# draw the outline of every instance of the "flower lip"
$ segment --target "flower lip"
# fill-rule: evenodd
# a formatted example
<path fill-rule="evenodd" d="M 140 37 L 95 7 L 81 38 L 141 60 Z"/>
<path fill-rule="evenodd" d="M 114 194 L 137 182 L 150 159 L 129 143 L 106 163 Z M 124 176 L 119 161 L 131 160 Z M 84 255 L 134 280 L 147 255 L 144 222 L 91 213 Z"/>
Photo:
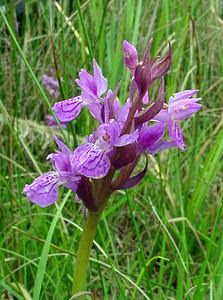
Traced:
<path fill-rule="evenodd" d="M 32 202 L 40 206 L 41 207 L 46 207 L 50 205 L 55 201 L 58 196 L 58 189 L 60 182 L 59 184 L 58 174 L 55 172 L 49 172 L 47 173 L 42 175 L 35 179 L 31 184 L 27 185 L 25 185 L 23 192 L 30 200 Z"/>
<path fill-rule="evenodd" d="M 71 163 L 77 170 L 79 174 L 89 177 L 97 179 L 99 179 L 105 176 L 106 176 L 109 171 L 111 165 L 108 157 L 104 150 L 100 148 L 97 144 L 89 143 L 88 141 L 88 143 L 78 146 L 74 152 L 73 159 L 72 157 Z"/>

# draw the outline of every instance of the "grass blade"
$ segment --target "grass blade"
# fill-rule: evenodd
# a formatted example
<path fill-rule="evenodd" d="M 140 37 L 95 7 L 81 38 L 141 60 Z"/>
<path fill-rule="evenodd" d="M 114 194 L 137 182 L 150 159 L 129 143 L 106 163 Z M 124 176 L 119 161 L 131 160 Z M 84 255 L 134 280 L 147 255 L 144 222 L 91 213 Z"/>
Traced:
<path fill-rule="evenodd" d="M 44 245 L 41 256 L 37 272 L 35 282 L 33 293 L 33 300 L 39 300 L 40 298 L 40 294 L 43 281 L 45 273 L 50 247 L 51 240 L 57 223 L 60 217 L 61 212 L 71 192 L 72 191 L 69 191 L 60 205 L 53 219 L 48 232 L 45 244 Z"/>

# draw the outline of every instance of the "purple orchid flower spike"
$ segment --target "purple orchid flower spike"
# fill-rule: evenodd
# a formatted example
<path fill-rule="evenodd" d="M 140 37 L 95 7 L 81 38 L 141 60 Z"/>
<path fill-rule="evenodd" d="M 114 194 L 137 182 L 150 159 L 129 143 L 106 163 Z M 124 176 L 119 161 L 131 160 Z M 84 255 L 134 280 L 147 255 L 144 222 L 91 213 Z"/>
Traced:
<path fill-rule="evenodd" d="M 167 109 L 162 109 L 154 118 L 154 119 L 162 122 L 166 122 L 168 125 L 169 133 L 171 138 L 176 144 L 180 150 L 184 150 L 185 148 L 181 131 L 179 123 L 182 120 L 188 119 L 191 116 L 198 112 L 203 105 L 196 103 L 202 99 L 200 98 L 190 98 L 198 92 L 198 90 L 186 90 L 175 94 L 174 93 L 174 97 L 170 97 Z"/>
<path fill-rule="evenodd" d="M 59 186 L 63 185 L 68 188 L 75 192 L 78 187 L 79 181 L 81 178 L 76 172 L 75 174 L 75 169 L 71 165 L 71 159 L 73 154 L 60 140 L 55 137 L 55 140 L 61 151 L 58 151 L 49 155 L 47 159 L 50 159 L 53 166 L 54 171 L 49 172 L 42 175 L 35 179 L 30 185 L 26 185 L 23 191 L 26 196 L 34 203 L 41 207 L 46 207 L 54 203 L 58 197 Z"/>
<path fill-rule="evenodd" d="M 24 188 L 25 195 L 33 202 L 42 207 L 50 205 L 57 199 L 60 185 L 62 185 L 76 193 L 76 199 L 82 202 L 86 209 L 86 220 L 83 230 L 82 238 L 78 252 L 73 284 L 73 294 L 77 294 L 81 291 L 87 290 L 85 285 L 87 265 L 89 255 L 97 224 L 111 194 L 116 190 L 123 190 L 132 188 L 144 179 L 148 165 L 148 154 L 154 155 L 172 147 L 184 149 L 183 139 L 179 122 L 187 119 L 200 110 L 202 104 L 199 104 L 200 98 L 191 98 L 199 91 L 195 90 L 188 90 L 176 93 L 170 99 L 168 105 L 164 104 L 165 96 L 165 82 L 164 78 L 170 67 L 172 56 L 170 44 L 167 55 L 163 58 L 151 59 L 150 52 L 152 44 L 152 39 L 150 39 L 139 63 L 137 49 L 127 41 L 123 41 L 124 60 L 127 67 L 131 72 L 132 76 L 129 91 L 129 98 L 120 105 L 118 98 L 118 93 L 121 86 L 120 82 L 113 91 L 108 88 L 108 83 L 97 63 L 93 60 L 93 75 L 82 69 L 76 82 L 82 91 L 80 95 L 54 104 L 53 109 L 61 124 L 65 124 L 76 118 L 80 113 L 83 107 L 87 107 L 91 114 L 98 122 L 98 126 L 86 140 L 84 144 L 80 145 L 72 152 L 68 147 L 55 137 L 59 150 L 48 156 L 53 166 L 53 170 L 40 176 Z M 43 79 L 45 85 L 53 89 L 58 88 L 58 84 L 46 75 Z M 157 96 L 153 102 L 150 88 L 155 83 L 159 83 Z M 144 167 L 137 173 L 139 162 L 144 155 L 146 159 Z"/>
<path fill-rule="evenodd" d="M 55 103 L 53 108 L 62 125 L 74 119 L 79 115 L 83 106 L 87 106 L 91 113 L 99 122 L 99 126 L 87 140 L 85 144 L 78 146 L 73 154 L 60 140 L 55 139 L 61 151 L 49 155 L 54 170 L 38 178 L 30 185 L 25 187 L 24 191 L 31 200 L 43 206 L 53 203 L 58 195 L 58 189 L 61 184 L 75 191 L 80 184 L 78 195 L 88 208 L 94 210 L 98 207 L 94 202 L 94 191 L 91 180 L 100 180 L 119 169 L 120 175 L 118 180 L 121 186 L 130 186 L 139 179 L 143 177 L 144 171 L 133 180 L 128 181 L 140 157 L 144 153 L 156 154 L 168 148 L 177 147 L 184 149 L 183 137 L 179 125 L 179 121 L 186 119 L 198 111 L 202 107 L 198 102 L 201 98 L 190 98 L 196 94 L 197 90 L 189 90 L 177 93 L 169 99 L 168 110 L 164 104 L 164 76 L 169 69 L 172 55 L 170 45 L 168 55 L 161 59 L 150 60 L 150 52 L 153 39 L 150 39 L 141 61 L 139 63 L 137 49 L 127 41 L 123 42 L 124 57 L 126 66 L 131 70 L 133 76 L 130 88 L 130 97 L 123 106 L 120 105 L 117 97 L 120 87 L 120 83 L 113 91 L 109 90 L 103 100 L 102 96 L 106 93 L 108 86 L 107 80 L 94 59 L 93 64 L 93 75 L 82 69 L 76 82 L 81 89 L 81 95 L 70 99 Z M 160 80 L 157 100 L 148 106 L 149 98 L 149 88 L 156 80 Z M 51 73 L 51 79 L 44 77 L 45 83 L 58 89 L 58 83 L 51 81 L 55 74 Z M 171 140 L 163 139 L 167 124 Z M 84 192 L 91 197 L 91 201 L 87 200 L 88 196 L 84 197 Z M 150 126 L 152 118 L 157 122 Z M 50 200 L 40 200 L 47 198 L 47 194 Z M 52 123 L 52 119 L 48 120 Z"/>
<path fill-rule="evenodd" d="M 76 82 L 81 89 L 81 95 L 76 97 L 65 100 L 54 104 L 53 109 L 58 119 L 62 122 L 69 122 L 76 118 L 80 114 L 81 110 L 84 106 L 87 106 L 91 113 L 93 117 L 100 121 L 101 121 L 101 110 L 102 106 L 101 102 L 102 102 L 101 96 L 106 92 L 107 88 L 107 79 L 102 75 L 102 71 L 94 59 L 93 64 L 93 69 L 94 71 L 93 76 L 87 72 L 83 68 L 79 74 L 80 79 L 77 79 Z"/>

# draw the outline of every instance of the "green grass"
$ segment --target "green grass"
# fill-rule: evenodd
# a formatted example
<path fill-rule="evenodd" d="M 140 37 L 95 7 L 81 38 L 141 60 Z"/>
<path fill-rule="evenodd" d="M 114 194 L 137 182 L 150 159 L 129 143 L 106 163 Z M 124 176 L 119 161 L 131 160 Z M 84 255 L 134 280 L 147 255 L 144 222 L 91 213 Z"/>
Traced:
<path fill-rule="evenodd" d="M 182 153 L 177 150 L 171 150 L 149 160 L 148 172 L 142 183 L 136 188 L 127 192 L 118 192 L 112 196 L 100 222 L 91 256 L 88 280 L 88 289 L 96 299 L 216 299 L 223 300 L 223 229 L 222 225 L 223 165 L 222 78 L 223 68 L 222 19 L 222 2 L 215 0 L 210 1 L 138 1 L 134 0 L 118 1 L 62 1 L 56 3 L 48 1 L 25 1 L 23 22 L 18 33 L 15 24 L 15 9 L 13 0 L 6 8 L 6 14 L 0 13 L 0 217 L 0 299 L 6 299 L 8 294 L 17 299 L 50 299 L 61 300 L 70 298 L 74 261 L 78 246 L 83 219 L 81 205 L 75 203 L 75 196 L 62 190 L 57 205 L 42 210 L 29 202 L 22 194 L 23 187 L 41 173 L 49 170 L 50 166 L 45 157 L 55 149 L 52 134 L 56 132 L 46 126 L 45 115 L 52 112 L 51 107 L 54 101 L 41 85 L 41 76 L 56 64 L 59 77 L 63 75 L 64 81 L 61 85 L 61 93 L 67 98 L 78 94 L 79 90 L 74 82 L 81 67 L 92 71 L 91 58 L 95 57 L 109 81 L 109 86 L 113 88 L 123 79 L 119 97 L 123 103 L 128 96 L 129 74 L 124 67 L 121 42 L 126 39 L 135 44 L 141 53 L 151 35 L 154 39 L 152 55 L 164 54 L 169 40 L 173 49 L 173 64 L 166 81 L 166 92 L 167 98 L 173 93 L 182 89 L 199 88 L 203 106 L 198 116 L 182 124 L 187 150 Z M 62 128 L 57 133 L 72 147 L 75 143 L 74 138 L 80 143 L 95 125 L 85 110 L 66 134 Z"/>

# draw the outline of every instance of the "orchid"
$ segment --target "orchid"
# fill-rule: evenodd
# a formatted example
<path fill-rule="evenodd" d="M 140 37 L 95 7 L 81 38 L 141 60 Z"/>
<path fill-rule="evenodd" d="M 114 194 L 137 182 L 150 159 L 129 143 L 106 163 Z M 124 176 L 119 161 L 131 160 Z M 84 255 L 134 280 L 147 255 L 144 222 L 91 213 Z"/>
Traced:
<path fill-rule="evenodd" d="M 118 94 L 121 85 L 120 82 L 113 91 L 108 88 L 108 82 L 95 60 L 93 62 L 93 75 L 82 69 L 76 82 L 81 90 L 80 95 L 55 103 L 53 109 L 60 122 L 64 124 L 76 119 L 85 105 L 91 114 L 98 122 L 98 127 L 87 137 L 85 142 L 77 147 L 73 152 L 61 141 L 55 137 L 56 142 L 61 150 L 48 156 L 53 166 L 53 170 L 35 179 L 33 183 L 25 186 L 24 192 L 31 201 L 42 207 L 50 205 L 57 199 L 59 186 L 62 185 L 74 191 L 77 195 L 78 202 L 82 201 L 88 212 L 80 246 L 77 257 L 76 267 L 73 284 L 73 293 L 85 290 L 85 280 L 90 250 L 97 224 L 110 196 L 115 190 L 128 189 L 136 185 L 144 178 L 147 168 L 147 156 L 157 154 L 167 149 L 177 147 L 181 150 L 185 148 L 179 122 L 188 118 L 200 110 L 201 104 L 196 103 L 202 98 L 192 98 L 199 90 L 188 90 L 176 93 L 170 98 L 169 102 L 165 104 L 165 83 L 164 78 L 170 67 L 172 56 L 170 44 L 167 55 L 163 58 L 150 59 L 150 49 L 152 45 L 152 40 L 150 40 L 140 62 L 136 48 L 127 41 L 123 41 L 124 61 L 132 76 L 129 91 L 129 96 L 122 106 L 119 101 Z M 156 80 L 159 84 L 156 98 L 153 102 L 150 98 L 150 88 Z M 133 175 L 142 156 L 146 157 L 145 167 L 138 174 Z M 88 245 L 87 249 L 83 249 L 83 244 Z M 166 131 L 168 126 L 169 138 Z"/>
<path fill-rule="evenodd" d="M 54 170 L 44 174 L 35 179 L 33 183 L 24 187 L 24 193 L 31 201 L 35 203 L 41 207 L 45 207 L 50 205 L 54 203 L 58 197 L 59 186 L 63 185 L 68 188 L 75 192 L 76 192 L 80 178 L 75 171 L 71 164 L 72 152 L 65 144 L 55 137 L 55 140 L 61 151 L 47 155 L 51 162 Z"/>
<path fill-rule="evenodd" d="M 94 73 L 93 76 L 84 70 L 82 69 L 79 74 L 80 79 L 77 79 L 76 82 L 81 89 L 81 95 L 70 99 L 55 103 L 53 109 L 56 115 L 61 122 L 68 122 L 74 119 L 80 114 L 81 110 L 84 106 L 87 106 L 91 113 L 95 118 L 99 117 L 98 113 L 100 113 L 101 107 L 101 96 L 106 92 L 107 88 L 107 80 L 102 74 L 101 70 L 94 59 L 93 64 Z"/>
<path fill-rule="evenodd" d="M 168 124 L 169 134 L 172 139 L 181 150 L 184 150 L 185 147 L 181 131 L 179 124 L 179 121 L 184 120 L 188 118 L 200 110 L 202 104 L 196 103 L 202 99 L 200 98 L 190 98 L 198 92 L 198 90 L 186 90 L 181 92 L 174 94 L 174 97 L 170 97 L 167 108 L 162 109 L 155 117 L 155 119 Z"/>
<path fill-rule="evenodd" d="M 50 69 L 50 74 L 44 74 L 42 77 L 42 83 L 48 91 L 51 96 L 56 99 L 57 98 L 58 98 L 60 94 L 59 91 L 59 83 L 57 79 L 55 77 L 55 72 L 53 68 Z M 63 78 L 61 78 L 61 81 L 63 81 Z"/>

